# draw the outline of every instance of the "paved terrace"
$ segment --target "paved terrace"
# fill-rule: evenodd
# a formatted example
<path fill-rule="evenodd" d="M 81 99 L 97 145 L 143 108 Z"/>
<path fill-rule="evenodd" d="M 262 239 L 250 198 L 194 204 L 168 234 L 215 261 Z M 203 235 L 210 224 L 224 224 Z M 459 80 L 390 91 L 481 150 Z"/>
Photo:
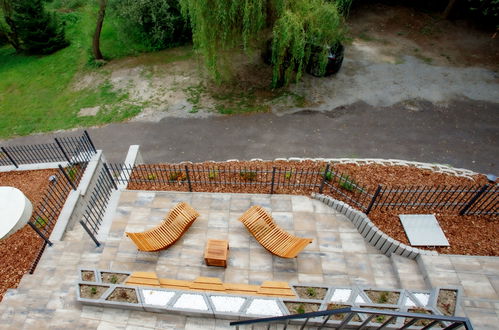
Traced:
<path fill-rule="evenodd" d="M 229 321 L 86 306 L 76 302 L 76 285 L 79 267 L 136 271 L 154 271 L 161 277 L 192 280 L 199 276 L 214 276 L 226 282 L 258 284 L 265 280 L 279 280 L 306 284 L 361 285 L 385 288 L 425 289 L 431 286 L 457 286 L 464 289 L 463 307 L 457 310 L 459 315 L 468 315 L 477 329 L 493 329 L 499 322 L 499 258 L 452 256 L 422 257 L 418 263 L 401 257 L 386 257 L 366 243 L 347 218 L 318 201 L 302 196 L 155 192 L 125 191 L 121 195 L 118 207 L 101 234 L 102 246 L 97 248 L 79 226 L 69 231 L 62 242 L 56 242 L 53 247 L 47 248 L 34 275 L 24 275 L 19 288 L 8 292 L 0 305 L 0 329 L 61 329 L 74 328 L 107 329 L 228 329 Z M 257 243 L 237 219 L 250 205 L 260 205 L 271 210 L 275 221 L 284 229 L 298 236 L 315 238 L 313 242 L 295 259 L 283 259 L 273 256 Z M 124 231 L 141 231 L 156 226 L 171 207 L 181 201 L 189 202 L 201 215 L 181 239 L 169 249 L 155 253 L 138 252 L 129 239 L 124 236 Z M 204 266 L 203 253 L 206 242 L 209 238 L 229 240 L 230 249 L 227 269 Z"/>

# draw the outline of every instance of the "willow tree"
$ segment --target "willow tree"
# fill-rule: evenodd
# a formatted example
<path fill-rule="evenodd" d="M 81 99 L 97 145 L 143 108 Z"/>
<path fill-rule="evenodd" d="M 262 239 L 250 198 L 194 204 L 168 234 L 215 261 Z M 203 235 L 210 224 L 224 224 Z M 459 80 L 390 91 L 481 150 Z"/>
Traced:
<path fill-rule="evenodd" d="M 342 13 L 348 11 L 348 5 L 351 0 L 328 1 L 324 0 L 180 0 L 183 14 L 189 17 L 192 25 L 194 46 L 203 54 L 209 71 L 214 77 L 216 81 L 220 81 L 220 58 L 224 51 L 242 44 L 246 51 L 256 40 L 265 40 L 266 27 L 272 30 L 272 47 L 273 87 L 288 83 L 292 78 L 299 79 L 302 71 L 304 70 L 313 51 L 318 51 L 324 54 L 320 59 L 321 70 L 325 69 L 329 47 L 342 39 L 344 34 Z M 260 41 L 259 45 L 265 45 Z"/>
<path fill-rule="evenodd" d="M 189 18 L 191 23 L 193 35 L 193 41 L 194 45 L 204 56 L 208 69 L 218 82 L 221 78 L 218 64 L 220 55 L 219 53 L 230 48 L 241 42 L 246 47 L 248 46 L 250 39 L 254 38 L 264 26 L 265 20 L 265 0 L 206 0 L 202 1 L 196 0 L 179 0 L 183 15 Z"/>
<path fill-rule="evenodd" d="M 272 62 L 273 68 L 272 87 L 288 84 L 293 78 L 297 81 L 308 64 L 312 54 L 317 60 L 320 73 L 324 73 L 328 59 L 329 47 L 341 41 L 344 37 L 343 18 L 339 13 L 337 4 L 320 0 L 291 0 L 287 4 L 279 18 L 275 23 L 273 27 L 272 52 Z"/>

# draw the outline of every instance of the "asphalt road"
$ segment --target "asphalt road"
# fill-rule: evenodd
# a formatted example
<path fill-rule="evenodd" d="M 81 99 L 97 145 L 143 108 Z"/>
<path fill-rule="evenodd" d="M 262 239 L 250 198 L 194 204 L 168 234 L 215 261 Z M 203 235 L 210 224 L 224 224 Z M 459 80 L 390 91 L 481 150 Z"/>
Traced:
<path fill-rule="evenodd" d="M 278 117 L 272 113 L 215 117 L 204 119 L 166 118 L 158 122 L 136 122 L 120 123 L 87 129 L 98 149 L 103 149 L 106 157 L 111 162 L 123 161 L 129 145 L 139 143 L 144 160 L 149 163 L 164 162 L 194 161 L 261 158 L 270 159 L 281 157 L 321 157 L 392 158 L 446 164 L 486 173 L 499 174 L 496 163 L 499 152 L 499 103 L 459 101 L 450 103 L 447 107 L 438 107 L 428 102 L 419 104 L 419 110 L 411 110 L 396 106 L 385 108 L 376 108 L 360 103 L 322 113 L 306 111 Z M 73 131 L 50 134 L 40 134 L 3 141 L 1 145 L 39 143 L 50 140 L 54 136 L 74 135 Z"/>

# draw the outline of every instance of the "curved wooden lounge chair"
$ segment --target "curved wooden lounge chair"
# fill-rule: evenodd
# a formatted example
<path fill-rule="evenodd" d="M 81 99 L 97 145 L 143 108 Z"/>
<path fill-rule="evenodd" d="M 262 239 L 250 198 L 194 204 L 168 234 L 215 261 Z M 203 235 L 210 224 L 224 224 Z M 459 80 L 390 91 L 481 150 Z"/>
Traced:
<path fill-rule="evenodd" d="M 302 238 L 291 235 L 276 225 L 269 213 L 259 206 L 251 206 L 239 219 L 262 246 L 272 253 L 283 258 L 295 258 L 306 246 L 312 242 L 312 239 L 308 238 Z"/>
<path fill-rule="evenodd" d="M 186 203 L 181 202 L 171 209 L 165 220 L 157 227 L 144 232 L 134 233 L 126 232 L 126 235 L 132 240 L 139 250 L 149 252 L 162 250 L 174 244 L 187 230 L 200 214 Z"/>

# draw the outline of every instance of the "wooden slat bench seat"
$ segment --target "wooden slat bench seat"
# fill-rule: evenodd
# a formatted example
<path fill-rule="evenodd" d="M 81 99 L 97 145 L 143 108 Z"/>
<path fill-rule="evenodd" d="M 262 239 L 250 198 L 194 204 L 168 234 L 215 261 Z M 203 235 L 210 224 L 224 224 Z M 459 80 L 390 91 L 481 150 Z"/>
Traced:
<path fill-rule="evenodd" d="M 132 240 L 139 250 L 149 252 L 162 250 L 172 245 L 183 235 L 196 219 L 199 215 L 199 213 L 186 203 L 182 202 L 172 208 L 164 221 L 158 226 L 150 230 L 144 232 L 132 233 L 126 232 L 126 235 Z"/>
<path fill-rule="evenodd" d="M 266 281 L 259 285 L 244 284 L 224 283 L 218 278 L 208 277 L 199 277 L 193 281 L 160 278 L 153 272 L 133 272 L 124 284 L 129 285 L 136 286 L 159 287 L 169 289 L 183 290 L 202 291 L 241 295 L 265 296 L 288 297 L 296 297 L 291 288 L 287 282 L 271 281 Z"/>
<path fill-rule="evenodd" d="M 134 286 L 139 285 L 141 286 L 160 287 L 160 282 L 155 272 L 135 272 L 130 275 L 130 276 L 125 282 L 126 285 L 130 285 Z"/>
<path fill-rule="evenodd" d="M 166 288 L 182 290 L 189 290 L 190 286 L 192 282 L 190 281 L 181 280 L 169 279 L 160 278 L 159 280 L 161 288 Z"/>
<path fill-rule="evenodd" d="M 291 288 L 287 282 L 268 281 L 264 281 L 261 285 L 257 292 L 257 293 L 261 295 L 278 296 L 295 296 Z"/>
<path fill-rule="evenodd" d="M 226 291 L 226 289 L 220 279 L 211 277 L 199 277 L 190 285 L 190 289 L 196 290 L 209 291 Z"/>
<path fill-rule="evenodd" d="M 302 238 L 291 235 L 276 225 L 269 213 L 259 206 L 252 206 L 238 219 L 244 224 L 248 230 L 262 246 L 272 253 L 280 257 L 287 258 L 295 258 L 306 246 L 312 242 L 312 239 L 308 238 Z"/>

